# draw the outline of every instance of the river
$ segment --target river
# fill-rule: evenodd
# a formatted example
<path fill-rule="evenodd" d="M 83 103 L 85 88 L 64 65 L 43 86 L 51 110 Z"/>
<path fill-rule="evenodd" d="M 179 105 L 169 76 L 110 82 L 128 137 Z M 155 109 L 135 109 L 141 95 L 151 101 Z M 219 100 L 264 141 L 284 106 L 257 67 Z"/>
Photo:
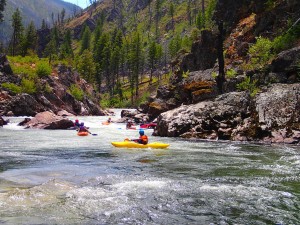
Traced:
<path fill-rule="evenodd" d="M 270 224 L 277 225 L 300 224 L 300 147 L 284 145 L 263 145 L 244 143 L 222 142 L 190 141 L 174 138 L 153 137 L 150 130 L 145 131 L 151 142 L 156 141 L 169 143 L 170 147 L 166 149 L 126 149 L 113 147 L 110 141 L 121 141 L 126 138 L 137 138 L 139 132 L 125 129 L 125 124 L 112 124 L 108 126 L 100 124 L 108 117 L 77 117 L 84 122 L 96 136 L 79 137 L 74 130 L 46 130 L 24 129 L 15 125 L 23 118 L 10 118 L 11 123 L 0 129 L 0 224 L 10 225 L 25 224 L 140 224 L 188 224 L 207 225 L 252 224 L 259 225 Z M 119 111 L 112 119 L 119 117 Z"/>

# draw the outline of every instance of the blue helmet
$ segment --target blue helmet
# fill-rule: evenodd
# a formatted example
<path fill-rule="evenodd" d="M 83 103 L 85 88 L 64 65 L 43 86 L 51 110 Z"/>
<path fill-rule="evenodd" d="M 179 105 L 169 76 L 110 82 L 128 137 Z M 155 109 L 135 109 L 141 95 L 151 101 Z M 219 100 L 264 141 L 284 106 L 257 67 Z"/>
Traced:
<path fill-rule="evenodd" d="M 144 130 L 140 130 L 139 133 L 141 136 L 144 135 Z"/>
<path fill-rule="evenodd" d="M 83 126 L 84 126 L 84 123 L 82 121 L 80 125 Z"/>

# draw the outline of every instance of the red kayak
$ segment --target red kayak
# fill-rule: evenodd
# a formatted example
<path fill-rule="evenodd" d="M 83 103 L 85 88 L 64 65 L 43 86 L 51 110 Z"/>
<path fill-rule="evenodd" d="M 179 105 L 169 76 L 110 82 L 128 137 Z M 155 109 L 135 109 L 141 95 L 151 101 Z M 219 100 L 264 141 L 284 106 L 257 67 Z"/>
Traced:
<path fill-rule="evenodd" d="M 125 129 L 136 130 L 136 127 L 134 126 L 132 126 L 128 128 L 126 127 L 127 128 Z"/>
<path fill-rule="evenodd" d="M 84 131 L 82 132 L 78 132 L 77 135 L 80 136 L 88 136 L 89 134 L 89 133 Z"/>
<path fill-rule="evenodd" d="M 147 123 L 149 124 L 144 124 L 140 125 L 140 128 L 145 129 L 153 129 L 158 125 L 155 123 Z"/>

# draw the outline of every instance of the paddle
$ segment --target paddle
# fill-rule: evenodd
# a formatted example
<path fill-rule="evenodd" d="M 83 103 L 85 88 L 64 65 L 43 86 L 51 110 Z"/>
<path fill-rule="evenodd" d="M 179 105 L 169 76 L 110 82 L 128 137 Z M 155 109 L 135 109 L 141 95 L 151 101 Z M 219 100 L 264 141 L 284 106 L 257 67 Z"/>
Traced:
<path fill-rule="evenodd" d="M 99 134 L 94 134 L 89 131 L 86 131 L 93 136 L 97 136 Z"/>
<path fill-rule="evenodd" d="M 124 141 L 125 142 L 131 141 L 136 142 L 137 142 L 138 139 L 131 139 L 125 138 Z"/>

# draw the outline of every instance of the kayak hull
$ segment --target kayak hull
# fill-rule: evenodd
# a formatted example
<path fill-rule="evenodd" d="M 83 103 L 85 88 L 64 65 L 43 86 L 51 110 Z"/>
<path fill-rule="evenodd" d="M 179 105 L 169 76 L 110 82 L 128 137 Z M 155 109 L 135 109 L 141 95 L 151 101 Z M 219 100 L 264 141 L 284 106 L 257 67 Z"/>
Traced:
<path fill-rule="evenodd" d="M 158 125 L 155 123 L 151 123 L 147 124 L 144 124 L 140 125 L 140 128 L 145 129 L 153 129 Z"/>
<path fill-rule="evenodd" d="M 110 125 L 110 123 L 106 121 L 102 122 L 102 125 Z"/>
<path fill-rule="evenodd" d="M 80 136 L 88 136 L 89 133 L 87 132 L 78 132 L 77 135 Z"/>
<path fill-rule="evenodd" d="M 125 129 L 130 130 L 136 130 L 136 127 L 135 126 L 131 126 L 131 127 Z"/>
<path fill-rule="evenodd" d="M 149 143 L 145 145 L 144 144 L 140 144 L 132 141 L 124 141 L 122 142 L 112 142 L 111 144 L 116 147 L 127 148 L 166 148 L 170 145 L 168 144 L 157 142 Z"/>

